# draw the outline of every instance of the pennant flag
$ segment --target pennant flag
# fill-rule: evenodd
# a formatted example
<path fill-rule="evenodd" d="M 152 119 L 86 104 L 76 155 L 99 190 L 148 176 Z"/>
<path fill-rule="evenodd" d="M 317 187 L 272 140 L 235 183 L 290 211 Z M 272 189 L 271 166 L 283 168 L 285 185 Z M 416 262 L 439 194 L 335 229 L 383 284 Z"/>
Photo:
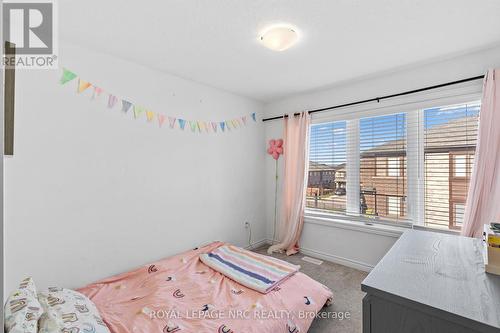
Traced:
<path fill-rule="evenodd" d="M 256 121 L 256 113 L 252 113 L 251 116 L 254 121 Z"/>
<path fill-rule="evenodd" d="M 154 117 L 155 113 L 153 111 L 147 110 L 146 111 L 147 120 L 149 121 L 152 121 Z"/>
<path fill-rule="evenodd" d="M 178 119 L 179 125 L 182 130 L 184 130 L 185 124 L 186 121 L 182 119 Z"/>
<path fill-rule="evenodd" d="M 161 114 L 157 114 L 159 125 L 159 127 L 161 127 L 165 120 L 165 115 Z"/>
<path fill-rule="evenodd" d="M 92 85 L 89 82 L 79 79 L 77 92 L 80 93 L 84 91 Z"/>
<path fill-rule="evenodd" d="M 168 117 L 169 121 L 170 128 L 174 128 L 176 120 L 176 118 L 174 117 L 170 117 L 170 116 Z"/>
<path fill-rule="evenodd" d="M 100 96 L 103 91 L 103 89 L 96 86 L 94 86 L 94 90 L 92 95 L 92 99 L 96 99 L 95 98 Z"/>
<path fill-rule="evenodd" d="M 229 121 L 225 121 L 226 128 L 229 130 L 231 130 L 229 123 Z"/>
<path fill-rule="evenodd" d="M 241 119 L 244 125 L 246 126 L 247 117 L 245 116 L 244 115 Z"/>
<path fill-rule="evenodd" d="M 209 133 L 210 127 L 208 122 L 202 122 L 204 128 L 207 133 Z"/>
<path fill-rule="evenodd" d="M 189 121 L 189 122 L 191 129 L 192 132 L 195 132 L 198 126 L 196 121 Z"/>
<path fill-rule="evenodd" d="M 231 120 L 233 127 L 234 128 L 236 129 L 238 127 L 239 123 L 237 120 L 233 119 L 234 120 Z"/>
<path fill-rule="evenodd" d="M 109 94 L 108 103 L 108 108 L 113 108 L 116 103 L 118 100 L 119 99 L 115 96 L 111 94 Z"/>
<path fill-rule="evenodd" d="M 62 85 L 76 78 L 77 76 L 76 74 L 64 68 L 63 67 L 63 72 L 62 76 L 60 80 L 60 84 Z"/>
<path fill-rule="evenodd" d="M 145 108 L 141 107 L 134 105 L 133 109 L 135 118 L 138 118 L 143 111 L 144 113 L 144 109 Z"/>
<path fill-rule="evenodd" d="M 204 128 L 205 130 L 205 123 L 202 121 L 197 121 L 197 123 L 198 131 L 201 132 Z"/>
<path fill-rule="evenodd" d="M 214 133 L 217 133 L 217 123 L 216 122 L 212 122 L 211 124 L 212 126 L 212 130 L 213 128 Z"/>
<path fill-rule="evenodd" d="M 225 122 L 220 122 L 220 126 L 223 133 L 225 129 Z"/>
<path fill-rule="evenodd" d="M 122 100 L 122 111 L 126 113 L 130 108 L 132 104 L 131 102 L 124 100 Z"/>

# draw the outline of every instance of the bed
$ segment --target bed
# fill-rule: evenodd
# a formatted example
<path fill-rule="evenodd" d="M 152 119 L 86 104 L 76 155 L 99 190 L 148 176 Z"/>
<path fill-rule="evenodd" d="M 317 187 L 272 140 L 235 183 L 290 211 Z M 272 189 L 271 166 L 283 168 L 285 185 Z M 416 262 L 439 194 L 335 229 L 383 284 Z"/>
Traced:
<path fill-rule="evenodd" d="M 122 274 L 93 283 L 77 290 L 89 297 L 96 305 L 103 319 L 112 333 L 160 332 L 169 333 L 177 332 L 216 333 L 249 333 L 253 332 L 266 333 L 288 332 L 293 333 L 306 332 L 318 311 L 332 300 L 332 293 L 328 288 L 299 272 L 290 277 L 268 293 L 263 294 L 243 286 L 205 265 L 199 258 L 200 254 L 209 252 L 223 245 L 220 241 L 161 260 Z"/>

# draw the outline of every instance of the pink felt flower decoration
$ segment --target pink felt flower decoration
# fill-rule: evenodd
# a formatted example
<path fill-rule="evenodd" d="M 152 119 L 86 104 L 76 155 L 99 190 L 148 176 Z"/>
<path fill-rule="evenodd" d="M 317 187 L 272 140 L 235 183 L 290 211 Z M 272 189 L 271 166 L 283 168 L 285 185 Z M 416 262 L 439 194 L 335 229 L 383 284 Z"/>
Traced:
<path fill-rule="evenodd" d="M 279 157 L 282 153 L 283 155 L 283 140 L 281 139 L 272 139 L 270 140 L 269 141 L 269 146 L 267 150 L 267 153 L 273 157 L 273 159 L 278 160 Z"/>

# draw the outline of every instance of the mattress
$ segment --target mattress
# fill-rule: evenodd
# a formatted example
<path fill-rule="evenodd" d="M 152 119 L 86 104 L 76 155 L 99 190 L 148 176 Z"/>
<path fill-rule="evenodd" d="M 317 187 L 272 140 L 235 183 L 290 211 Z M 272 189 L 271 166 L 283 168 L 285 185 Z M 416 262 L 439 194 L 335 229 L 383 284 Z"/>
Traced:
<path fill-rule="evenodd" d="M 235 333 L 267 332 L 272 333 L 283 332 L 298 333 L 307 331 L 316 314 L 332 297 L 331 291 L 320 283 L 299 272 L 293 275 L 267 294 L 263 294 L 243 286 L 205 265 L 199 258 L 200 254 L 209 252 L 226 243 L 215 242 L 203 247 L 195 249 L 152 263 L 129 272 L 125 273 L 93 283 L 77 290 L 90 298 L 96 305 L 104 321 L 108 326 L 112 333 L 150 332 L 181 333 L 187 332 L 206 333 L 212 332 Z"/>

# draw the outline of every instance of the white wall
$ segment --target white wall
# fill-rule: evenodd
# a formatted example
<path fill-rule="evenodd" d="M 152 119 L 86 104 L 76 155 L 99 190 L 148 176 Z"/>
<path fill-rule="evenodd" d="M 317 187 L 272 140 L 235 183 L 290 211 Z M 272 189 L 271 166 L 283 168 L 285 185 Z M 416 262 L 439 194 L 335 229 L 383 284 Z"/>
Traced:
<path fill-rule="evenodd" d="M 443 61 L 405 68 L 378 76 L 368 77 L 352 82 L 317 91 L 301 94 L 265 105 L 265 117 L 271 117 L 289 113 L 326 107 L 424 87 L 484 74 L 488 68 L 500 67 L 500 46 L 486 50 Z M 369 232 L 346 228 L 335 224 L 322 224 L 312 223 L 306 219 L 305 225 L 301 241 L 301 245 L 305 253 L 358 268 L 367 270 L 374 266 L 397 239 L 397 233 Z M 274 164 L 271 158 L 266 157 L 266 216 L 268 223 L 268 239 L 272 238 L 272 227 L 274 210 Z M 368 112 L 373 105 L 363 107 L 340 109 L 329 112 L 315 114 L 316 118 L 332 118 L 341 113 L 346 117 L 352 117 L 353 112 Z M 282 120 L 265 122 L 265 132 L 266 140 L 282 137 Z M 450 95 L 462 91 L 467 94 L 480 90 L 481 81 L 458 88 L 453 92 L 442 91 L 436 94 L 442 96 Z M 416 104 L 422 96 L 410 96 L 412 97 L 398 99 L 394 104 L 411 102 Z"/>
<path fill-rule="evenodd" d="M 125 115 L 117 108 L 108 110 L 103 102 L 90 101 L 88 93 L 76 95 L 76 81 L 59 87 L 60 71 L 18 71 L 16 100 L 15 157 L 5 159 L 5 215 L 6 287 L 9 292 L 22 277 L 32 275 L 40 288 L 52 285 L 78 287 L 91 282 L 214 240 L 228 241 L 243 246 L 247 246 L 248 234 L 243 222 L 248 221 L 252 224 L 253 242 L 266 238 L 263 193 L 264 155 L 263 126 L 261 121 L 252 122 L 245 128 L 222 134 L 194 134 L 190 132 L 158 127 L 157 123 L 147 123 L 144 114 L 140 120 L 134 120 L 131 111 Z M 209 120 L 225 119 L 255 112 L 261 119 L 262 105 L 253 101 L 112 57 L 70 46 L 61 48 L 59 63 L 105 89 L 151 109 L 175 116 Z"/>

